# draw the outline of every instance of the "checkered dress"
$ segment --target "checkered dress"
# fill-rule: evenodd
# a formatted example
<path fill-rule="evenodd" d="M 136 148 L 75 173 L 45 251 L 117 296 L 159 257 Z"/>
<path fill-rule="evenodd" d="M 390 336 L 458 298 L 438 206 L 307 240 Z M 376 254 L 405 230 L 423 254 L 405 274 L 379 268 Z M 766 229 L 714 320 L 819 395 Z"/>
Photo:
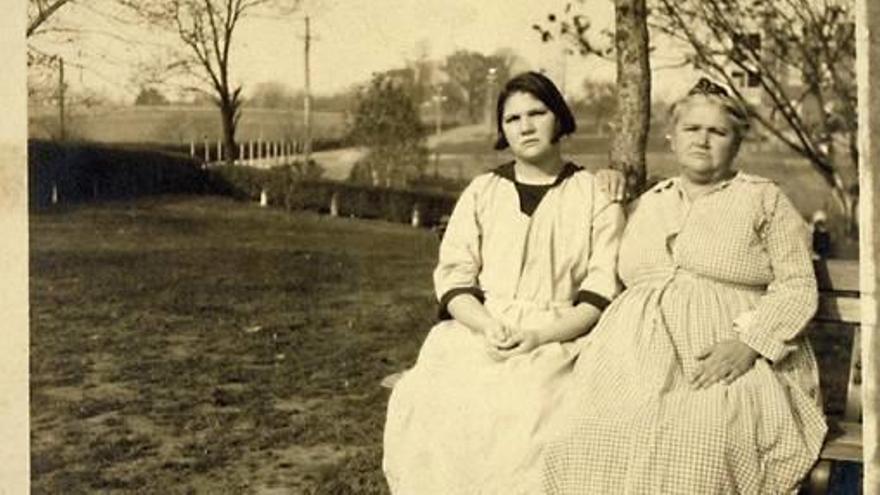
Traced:
<path fill-rule="evenodd" d="M 643 195 L 635 205 L 621 242 L 618 271 L 627 288 L 606 310 L 575 366 L 577 420 L 544 451 L 543 489 L 552 494 L 772 494 L 792 492 L 817 458 L 827 428 L 818 400 L 818 378 L 814 354 L 800 332 L 815 311 L 817 296 L 804 223 L 788 200 L 771 181 L 740 173 L 692 202 L 683 193 L 678 179 L 665 180 Z M 716 342 L 737 337 L 762 354 L 753 368 L 729 386 L 720 383 L 696 392 L 688 383 L 700 351 Z"/>

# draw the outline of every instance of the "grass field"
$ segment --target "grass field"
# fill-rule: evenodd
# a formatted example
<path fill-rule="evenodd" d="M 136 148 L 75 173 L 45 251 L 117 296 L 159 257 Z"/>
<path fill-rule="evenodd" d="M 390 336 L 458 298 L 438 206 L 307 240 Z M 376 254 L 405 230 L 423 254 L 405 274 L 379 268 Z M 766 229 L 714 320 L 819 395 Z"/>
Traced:
<path fill-rule="evenodd" d="M 430 281 L 438 241 L 431 232 L 388 223 L 284 212 L 219 198 L 169 197 L 50 211 L 31 215 L 31 352 L 32 492 L 36 494 L 123 493 L 386 494 L 380 470 L 381 438 L 387 392 L 378 386 L 381 377 L 410 365 L 435 314 Z M 826 399 L 831 410 L 840 410 L 847 363 L 847 336 L 825 335 L 816 340 L 832 391 Z"/>
<path fill-rule="evenodd" d="M 429 281 L 437 242 L 432 232 L 383 223 L 284 213 L 219 199 L 166 199 L 162 202 L 106 205 L 32 215 L 32 317 L 31 368 L 32 467 L 33 493 L 384 493 L 379 466 L 381 433 L 387 392 L 378 386 L 381 377 L 410 364 L 435 312 Z"/>

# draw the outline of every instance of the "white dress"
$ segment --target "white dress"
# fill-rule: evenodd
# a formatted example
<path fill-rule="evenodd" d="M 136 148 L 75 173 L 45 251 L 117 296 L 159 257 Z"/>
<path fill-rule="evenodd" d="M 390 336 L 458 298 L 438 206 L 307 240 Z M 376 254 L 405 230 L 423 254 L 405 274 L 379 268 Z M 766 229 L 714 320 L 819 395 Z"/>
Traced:
<path fill-rule="evenodd" d="M 545 344 L 525 355 L 498 362 L 488 357 L 481 337 L 450 318 L 431 328 L 415 365 L 396 385 L 390 399 L 385 431 L 383 468 L 393 494 L 533 494 L 540 488 L 540 456 L 544 442 L 563 423 L 565 386 L 580 347 L 573 342 Z M 531 214 L 523 213 L 511 163 L 475 178 L 463 192 L 452 215 L 440 249 L 434 280 L 441 311 L 453 295 L 468 291 L 482 299 L 489 313 L 509 326 L 540 325 L 553 321 L 583 301 L 602 307 L 617 294 L 616 267 L 617 247 L 625 220 L 620 206 L 597 192 L 592 174 L 568 163 L 554 184 L 548 189 Z"/>

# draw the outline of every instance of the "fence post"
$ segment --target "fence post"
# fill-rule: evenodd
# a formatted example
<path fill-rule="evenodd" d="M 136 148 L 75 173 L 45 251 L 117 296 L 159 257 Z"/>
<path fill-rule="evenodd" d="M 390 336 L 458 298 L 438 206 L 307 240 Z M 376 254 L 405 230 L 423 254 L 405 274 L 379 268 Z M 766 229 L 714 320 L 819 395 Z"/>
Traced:
<path fill-rule="evenodd" d="M 267 191 L 264 186 L 261 191 L 260 196 L 260 206 L 263 207 L 267 207 L 268 205 L 268 196 Z"/>
<path fill-rule="evenodd" d="M 217 141 L 217 161 L 222 163 L 223 159 L 223 149 L 222 142 L 219 138 Z"/>
<path fill-rule="evenodd" d="M 57 183 L 53 182 L 52 184 L 51 195 L 51 204 L 55 205 L 58 204 L 59 200 L 59 194 L 57 186 Z"/>
<path fill-rule="evenodd" d="M 421 207 L 416 201 L 413 205 L 411 216 L 411 226 L 416 228 L 421 227 L 422 223 L 421 216 Z"/>
<path fill-rule="evenodd" d="M 210 155 L 209 142 L 206 136 L 204 139 L 204 162 L 206 166 L 209 162 L 210 160 Z"/>
<path fill-rule="evenodd" d="M 190 156 L 191 158 L 195 158 L 195 152 L 196 154 L 195 147 L 195 143 L 193 139 L 190 139 Z"/>
<path fill-rule="evenodd" d="M 331 196 L 329 209 L 331 217 L 339 217 L 339 205 L 338 192 L 334 191 Z"/>
<path fill-rule="evenodd" d="M 240 142 L 239 144 L 238 142 L 239 148 L 238 158 L 235 161 L 236 164 L 241 165 L 245 164 L 244 159 L 244 152 L 245 146 L 243 142 Z"/>

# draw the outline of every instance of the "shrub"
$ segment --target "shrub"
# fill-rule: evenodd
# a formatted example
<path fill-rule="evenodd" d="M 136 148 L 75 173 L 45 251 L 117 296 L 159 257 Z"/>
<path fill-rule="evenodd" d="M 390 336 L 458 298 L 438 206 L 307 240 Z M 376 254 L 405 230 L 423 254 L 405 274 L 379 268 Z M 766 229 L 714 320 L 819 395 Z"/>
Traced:
<path fill-rule="evenodd" d="M 258 200 L 263 189 L 267 193 L 269 204 L 283 206 L 292 210 L 306 210 L 324 213 L 329 213 L 331 202 L 335 196 L 339 215 L 406 223 L 410 222 L 413 209 L 418 207 L 422 226 L 436 225 L 442 216 L 452 211 L 456 197 L 455 193 L 434 190 L 386 188 L 368 185 L 304 178 L 297 173 L 295 168 L 282 166 L 268 169 L 234 166 L 218 166 L 210 171 L 217 176 L 214 181 L 228 186 L 226 193 L 241 199 Z"/>

